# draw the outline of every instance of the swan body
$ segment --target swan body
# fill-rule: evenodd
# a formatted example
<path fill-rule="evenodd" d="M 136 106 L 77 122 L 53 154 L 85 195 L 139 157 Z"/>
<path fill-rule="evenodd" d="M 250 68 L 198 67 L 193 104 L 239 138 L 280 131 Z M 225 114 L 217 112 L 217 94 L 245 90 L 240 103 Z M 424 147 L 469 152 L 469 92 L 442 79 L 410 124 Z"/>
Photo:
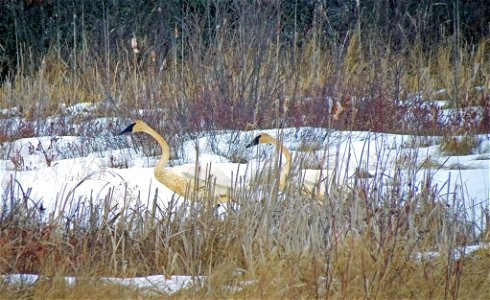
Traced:
<path fill-rule="evenodd" d="M 142 132 L 146 133 L 153 137 L 159 144 L 162 150 L 162 154 L 160 159 L 154 167 L 154 175 L 157 180 L 174 192 L 182 196 L 186 196 L 188 192 L 201 192 L 206 186 L 206 182 L 214 184 L 215 199 L 220 203 L 224 203 L 228 201 L 229 188 L 231 184 L 231 178 L 226 176 L 223 171 L 211 172 L 205 166 L 204 168 L 199 165 L 193 164 L 188 164 L 171 167 L 166 167 L 170 156 L 170 149 L 168 144 L 162 136 L 144 122 L 140 120 L 136 120 L 119 134 Z"/>
<path fill-rule="evenodd" d="M 301 178 L 302 190 L 311 196 L 319 198 L 324 196 L 325 191 L 325 183 L 324 183 L 328 171 L 320 169 L 302 169 L 301 172 Z"/>

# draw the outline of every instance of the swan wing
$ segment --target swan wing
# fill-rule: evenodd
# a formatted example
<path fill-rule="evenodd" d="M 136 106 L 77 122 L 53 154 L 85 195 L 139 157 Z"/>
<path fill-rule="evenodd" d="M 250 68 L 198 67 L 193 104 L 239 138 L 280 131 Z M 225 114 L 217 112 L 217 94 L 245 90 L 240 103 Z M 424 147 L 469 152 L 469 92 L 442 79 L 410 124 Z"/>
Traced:
<path fill-rule="evenodd" d="M 325 188 L 324 187 L 325 180 L 328 174 L 328 170 L 316 169 L 306 169 L 301 171 L 303 187 L 307 190 L 311 192 L 315 190 L 317 191 L 321 191 Z"/>
<path fill-rule="evenodd" d="M 216 177 L 216 184 L 226 186 L 231 186 L 232 182 L 235 183 L 236 180 L 246 180 L 247 176 L 247 164 L 231 163 L 216 163 L 211 165 L 211 172 L 215 179 Z"/>
<path fill-rule="evenodd" d="M 175 166 L 171 168 L 167 168 L 167 170 L 188 180 L 188 181 L 192 181 L 197 178 L 203 181 L 207 179 L 211 175 L 212 180 L 215 180 L 217 186 L 227 187 L 231 186 L 232 182 L 232 174 L 234 178 L 233 181 L 238 177 L 246 177 L 246 164 L 230 163 L 214 163 L 209 165 L 207 164 L 198 166 L 196 170 L 196 164 L 187 164 Z M 204 186 L 204 181 L 202 185 Z"/>

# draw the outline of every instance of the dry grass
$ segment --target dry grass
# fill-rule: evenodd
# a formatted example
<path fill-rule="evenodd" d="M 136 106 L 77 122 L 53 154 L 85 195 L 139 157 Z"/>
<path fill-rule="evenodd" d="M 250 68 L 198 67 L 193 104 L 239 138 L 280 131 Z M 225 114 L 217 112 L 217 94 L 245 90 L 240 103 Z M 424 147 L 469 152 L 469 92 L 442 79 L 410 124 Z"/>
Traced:
<path fill-rule="evenodd" d="M 203 284 L 179 291 L 172 297 L 181 298 L 223 297 L 234 298 L 358 298 L 365 297 L 388 298 L 431 298 L 454 297 L 482 298 L 489 282 L 486 274 L 487 256 L 477 255 L 457 260 L 446 257 L 451 250 L 477 241 L 471 225 L 461 214 L 454 214 L 452 205 L 446 205 L 446 196 L 427 178 L 421 191 L 402 183 L 411 178 L 394 178 L 391 185 L 382 184 L 377 171 L 375 177 L 367 181 L 347 179 L 339 181 L 333 179 L 323 200 L 317 201 L 303 195 L 292 177 L 284 193 L 278 193 L 276 175 L 265 174 L 260 186 L 238 186 L 232 193 L 233 205 L 224 216 L 217 217 L 209 197 L 175 206 L 174 202 L 166 206 L 160 202 L 156 191 L 149 193 L 150 206 L 146 208 L 134 205 L 113 207 L 113 203 L 128 203 L 129 199 L 113 199 L 114 194 L 109 192 L 104 203 L 94 203 L 89 199 L 71 199 L 60 192 L 69 209 L 59 214 L 61 218 L 44 216 L 37 206 L 32 205 L 15 182 L 2 199 L 0 261 L 0 273 L 28 273 L 43 274 L 46 278 L 26 287 L 4 283 L 0 284 L 2 295 L 17 298 L 44 297 L 52 298 L 107 297 L 132 297 L 166 298 L 168 295 L 150 293 L 146 290 L 81 279 L 74 286 L 64 283 L 62 276 L 93 278 L 101 276 L 188 275 L 205 276 Z M 438 258 L 418 258 L 417 253 L 428 250 L 439 250 L 443 255 Z M 464 201 L 462 190 L 454 189 L 456 201 Z"/>
<path fill-rule="evenodd" d="M 241 129 L 252 126 L 264 128 L 284 126 L 318 126 L 338 128 L 411 133 L 447 133 L 452 127 L 461 128 L 466 132 L 489 132 L 488 90 L 490 74 L 488 56 L 488 40 L 483 40 L 471 49 L 459 48 L 459 61 L 452 59 L 453 48 L 449 41 L 432 52 L 425 53 L 416 45 L 402 52 L 395 52 L 375 41 L 368 45 L 360 45 L 356 33 L 346 40 L 345 51 L 342 44 L 326 47 L 316 34 L 306 38 L 300 47 L 288 48 L 274 39 L 266 39 L 261 43 L 252 43 L 251 36 L 239 35 L 235 37 L 224 29 L 214 36 L 215 40 L 205 52 L 199 47 L 184 48 L 191 53 L 182 57 L 180 47 L 192 46 L 200 40 L 197 33 L 178 43 L 164 60 L 155 60 L 151 51 L 144 51 L 145 43 L 140 43 L 140 54 L 129 53 L 126 48 L 109 54 L 111 58 L 108 63 L 99 58 L 100 54 L 89 51 L 76 56 L 84 61 L 65 60 L 54 50 L 49 51 L 39 67 L 21 64 L 18 73 L 7 79 L 0 87 L 0 108 L 17 107 L 22 117 L 33 118 L 45 117 L 59 111 L 61 106 L 82 102 L 100 103 L 95 114 L 107 116 L 142 116 L 167 120 L 166 128 L 171 132 L 179 131 L 190 132 L 228 128 Z M 475 119 L 474 111 L 468 111 L 462 116 L 453 116 L 447 121 L 437 106 L 433 106 L 430 101 L 441 88 L 450 107 L 482 107 L 481 117 Z M 330 105 L 337 101 L 345 108 L 344 113 L 334 119 Z M 277 32 L 272 28 L 263 28 L 271 37 L 277 37 Z M 413 120 L 403 120 L 408 113 L 413 114 Z M 326 98 L 334 99 L 331 104 Z"/>
<path fill-rule="evenodd" d="M 444 137 L 440 147 L 441 152 L 447 155 L 456 155 L 456 156 L 473 154 L 475 148 L 478 148 L 479 142 L 477 138 L 473 136 L 466 136 L 460 137 Z"/>
<path fill-rule="evenodd" d="M 85 199 L 72 199 L 61 190 L 59 200 L 67 202 L 68 209 L 57 216 L 47 216 L 29 198 L 29 193 L 12 180 L 0 202 L 0 273 L 37 273 L 48 277 L 30 287 L 0 282 L 0 295 L 8 298 L 168 298 L 168 295 L 149 295 L 145 291 L 81 279 L 73 287 L 63 283 L 61 276 L 96 278 L 101 276 L 188 275 L 206 275 L 205 284 L 177 292 L 176 298 L 483 298 L 490 294 L 489 257 L 482 255 L 455 260 L 443 255 L 438 258 L 416 258 L 420 251 L 437 250 L 447 254 L 454 248 L 479 241 L 471 223 L 453 204 L 465 201 L 463 187 L 448 185 L 446 195 L 427 178 L 419 191 L 412 183 L 418 170 L 416 152 L 397 157 L 390 185 L 383 184 L 381 168 L 369 182 L 350 178 L 345 174 L 334 174 L 322 201 L 313 200 L 302 193 L 293 177 L 285 191 L 279 193 L 274 174 L 259 185 L 240 186 L 232 192 L 234 208 L 218 219 L 209 199 L 195 199 L 178 207 L 161 203 L 158 191 L 148 191 L 149 199 L 138 199 L 150 207 L 114 207 L 111 203 L 125 203 L 135 199 L 117 198 L 109 192 L 104 203 L 95 203 L 88 194 Z M 93 144 L 83 149 L 72 149 L 72 156 L 96 149 L 121 146 L 102 135 L 112 131 L 92 122 L 95 117 L 142 118 L 156 125 L 158 131 L 169 137 L 191 138 L 204 130 L 312 126 L 346 130 L 365 130 L 441 136 L 464 135 L 462 140 L 447 139 L 441 150 L 448 154 L 468 154 L 475 145 L 471 134 L 490 131 L 490 68 L 489 41 L 484 39 L 477 45 L 456 47 L 450 38 L 428 51 L 416 44 L 396 52 L 380 38 L 367 42 L 351 31 L 342 41 L 328 41 L 320 28 L 313 28 L 302 37 L 301 43 L 285 43 L 277 24 L 269 18 L 256 18 L 257 23 L 232 26 L 222 19 L 204 46 L 200 25 L 187 22 L 175 30 L 175 42 L 163 58 L 156 55 L 142 37 L 138 37 L 138 55 L 125 40 L 104 49 L 84 48 L 68 58 L 51 48 L 38 67 L 27 53 L 19 53 L 18 71 L 0 85 L 0 108 L 17 108 L 13 115 L 1 116 L 0 145 L 19 138 L 46 135 L 79 135 L 93 138 Z M 69 116 L 60 108 L 80 102 L 96 103 L 95 109 L 86 115 Z M 466 108 L 448 116 L 430 101 L 435 95 L 449 101 L 448 107 Z M 16 168 L 23 169 L 22 157 L 3 148 Z M 153 145 L 143 140 L 142 147 L 145 153 L 154 153 Z M 303 144 L 300 149 L 319 150 L 317 142 Z M 334 118 L 334 103 L 338 103 L 345 109 Z M 421 168 L 440 167 L 428 159 Z M 227 156 L 242 161 L 231 148 Z M 322 166 L 308 159 L 303 166 Z M 125 166 L 127 162 L 112 161 L 113 166 Z M 317 161 L 329 159 L 328 152 Z M 406 171 L 410 178 L 399 178 Z M 248 286 L 239 283 L 251 280 Z"/>

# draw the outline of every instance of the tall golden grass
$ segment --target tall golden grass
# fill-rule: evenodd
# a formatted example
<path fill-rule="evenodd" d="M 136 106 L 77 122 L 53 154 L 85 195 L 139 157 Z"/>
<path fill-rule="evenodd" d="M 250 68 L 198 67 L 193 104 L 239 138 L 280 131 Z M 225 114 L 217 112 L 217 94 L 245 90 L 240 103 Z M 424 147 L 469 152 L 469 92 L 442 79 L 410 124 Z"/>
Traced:
<path fill-rule="evenodd" d="M 356 33 L 349 38 L 344 49 L 337 45 L 328 45 L 311 38 L 304 41 L 300 46 L 286 47 L 275 39 L 256 45 L 230 39 L 226 34 L 218 35 L 215 41 L 204 52 L 190 53 L 182 58 L 177 46 L 164 59 L 157 59 L 153 51 L 145 50 L 144 42 L 140 43 L 141 52 L 131 54 L 125 48 L 110 54 L 112 59 L 100 59 L 98 53 L 90 52 L 76 55 L 77 62 L 64 60 L 54 49 L 48 52 L 38 67 L 29 64 L 29 57 L 25 54 L 17 73 L 0 85 L 0 108 L 20 107 L 23 115 L 41 117 L 58 109 L 61 105 L 82 102 L 105 102 L 122 110 L 145 108 L 169 107 L 175 109 L 188 106 L 193 102 L 205 102 L 217 110 L 226 105 L 233 108 L 228 112 L 236 117 L 241 113 L 240 106 L 252 108 L 251 122 L 263 126 L 272 126 L 277 117 L 284 117 L 297 106 L 304 105 L 305 95 L 315 96 L 315 91 L 322 90 L 322 94 L 340 99 L 345 95 L 360 98 L 379 94 L 391 101 L 402 100 L 418 92 L 425 99 L 447 99 L 452 106 L 463 107 L 474 105 L 483 105 L 488 94 L 490 71 L 488 40 L 484 39 L 477 45 L 455 49 L 450 40 L 428 52 L 415 45 L 411 48 L 395 52 L 377 40 L 361 47 Z M 111 106 L 105 113 L 115 113 L 116 108 Z M 457 62 L 453 57 L 455 51 L 459 53 Z"/>
<path fill-rule="evenodd" d="M 122 199 L 116 199 L 114 193 L 108 192 L 103 203 L 94 202 L 89 196 L 74 200 L 60 191 L 60 201 L 66 201 L 66 210 L 48 218 L 23 197 L 23 191 L 14 180 L 2 199 L 0 242 L 0 273 L 42 273 L 43 278 L 31 286 L 0 282 L 2 296 L 13 298 L 50 297 L 140 297 L 165 298 L 170 295 L 150 293 L 146 290 L 133 287 L 120 287 L 102 282 L 89 281 L 104 276 L 136 277 L 154 274 L 204 276 L 202 284 L 178 291 L 173 298 L 223 297 L 234 298 L 453 298 L 484 298 L 488 293 L 488 254 L 484 247 L 477 254 L 453 258 L 454 249 L 488 239 L 484 234 L 478 236 L 472 222 L 464 217 L 464 190 L 447 181 L 447 190 L 452 192 L 451 203 L 447 202 L 450 196 L 434 185 L 428 175 L 419 189 L 407 185 L 421 169 L 414 164 L 405 167 L 409 178 L 393 178 L 391 185 L 384 182 L 381 168 L 369 181 L 330 174 L 332 179 L 323 186 L 328 191 L 320 201 L 304 194 L 294 178 L 289 178 L 287 188 L 281 192 L 277 188 L 277 173 L 264 174 L 260 184 L 237 185 L 231 193 L 232 203 L 225 215 L 217 216 L 212 196 L 199 198 L 189 194 L 190 203 L 178 198 L 166 206 L 159 200 L 158 191 L 148 191 L 147 198 L 140 196 L 135 199 L 130 192 Z M 80 278 L 74 286 L 65 283 L 63 276 L 75 276 Z M 422 255 L 426 250 L 439 252 L 437 257 Z M 141 207 L 139 203 L 149 203 L 149 207 Z"/>
<path fill-rule="evenodd" d="M 270 181 L 260 185 L 240 186 L 231 193 L 237 209 L 229 209 L 225 217 L 217 218 L 210 199 L 199 199 L 178 207 L 165 207 L 158 199 L 158 191 L 148 191 L 149 208 L 116 209 L 109 203 L 133 201 L 137 199 L 114 199 L 108 194 L 106 203 L 94 203 L 87 194 L 86 202 L 60 220 L 43 217 L 13 180 L 2 200 L 4 208 L 0 217 L 0 273 L 38 273 L 48 276 L 30 287 L 0 282 L 0 295 L 7 298 L 120 298 L 165 298 L 169 295 L 147 295 L 146 291 L 84 280 L 104 276 L 141 276 L 154 274 L 207 276 L 203 285 L 183 290 L 172 296 L 179 298 L 486 298 L 490 293 L 488 272 L 489 258 L 483 255 L 453 259 L 449 254 L 456 247 L 487 240 L 488 236 L 478 236 L 471 223 L 458 213 L 454 204 L 465 200 L 462 187 L 451 185 L 445 195 L 427 178 L 420 191 L 394 177 L 390 186 L 382 185 L 381 169 L 370 182 L 347 180 L 346 174 L 333 174 L 322 202 L 306 197 L 291 177 L 287 191 L 278 192 L 276 176 L 266 176 Z M 227 128 L 274 127 L 309 125 L 359 129 L 372 129 L 381 121 L 364 116 L 365 124 L 355 121 L 362 112 L 361 107 L 351 108 L 349 118 L 336 122 L 327 113 L 325 97 L 331 97 L 347 106 L 364 98 L 383 100 L 379 113 L 386 117 L 398 118 L 388 103 L 401 102 L 419 93 L 426 99 L 441 97 L 455 107 L 482 105 L 488 100 L 490 69 L 489 40 L 482 40 L 477 46 L 456 48 L 450 41 L 425 52 L 418 45 L 396 52 L 377 39 L 366 44 L 354 33 L 343 43 L 329 43 L 315 34 L 305 36 L 302 44 L 284 45 L 276 31 L 257 42 L 244 33 L 233 35 L 223 29 L 203 52 L 197 36 L 176 34 L 177 43 L 165 58 L 155 55 L 142 39 L 138 40 L 138 53 L 129 44 L 110 53 L 88 48 L 66 60 L 54 48 L 44 57 L 40 66 L 31 65 L 29 56 L 24 53 L 17 73 L 0 85 L 0 108 L 18 107 L 21 118 L 36 119 L 62 113 L 61 106 L 82 102 L 101 103 L 91 116 L 138 117 L 141 109 L 148 109 L 146 117 L 166 121 L 162 132 L 171 134 Z M 436 258 L 418 258 L 417 252 L 438 250 L 443 254 Z M 82 278 L 73 286 L 63 284 L 61 276 L 75 276 Z M 19 133 L 0 132 L 0 141 L 6 141 Z M 414 174 L 421 170 L 409 163 Z M 399 131 L 413 133 L 408 126 Z M 241 286 L 241 282 L 249 280 L 253 283 Z M 80 199 L 72 199 L 74 208 Z M 393 168 L 406 169 L 399 163 Z M 455 201 L 447 204 L 450 194 Z"/>

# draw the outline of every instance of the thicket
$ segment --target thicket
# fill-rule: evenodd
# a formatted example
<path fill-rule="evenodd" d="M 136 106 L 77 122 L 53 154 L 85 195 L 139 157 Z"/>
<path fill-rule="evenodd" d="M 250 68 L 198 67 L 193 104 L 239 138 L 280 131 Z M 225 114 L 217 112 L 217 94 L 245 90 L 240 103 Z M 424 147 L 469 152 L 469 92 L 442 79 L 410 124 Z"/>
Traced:
<path fill-rule="evenodd" d="M 48 112 L 59 111 L 61 105 L 82 102 L 102 103 L 104 115 L 132 116 L 168 120 L 166 127 L 170 132 L 228 128 L 295 126 L 308 125 L 349 129 L 440 134 L 449 127 L 464 132 L 489 132 L 490 122 L 489 95 L 490 59 L 488 42 L 490 6 L 486 1 L 213 1 L 39 1 L 2 1 L 0 29 L 0 66 L 2 85 L 0 91 L 0 107 L 17 107 L 25 117 L 43 117 Z M 446 119 L 439 106 L 425 103 L 429 99 L 449 100 L 449 107 L 482 107 L 478 112 L 470 109 Z M 332 121 L 330 115 L 337 100 L 346 111 L 341 118 Z M 160 114 L 149 116 L 134 116 L 134 110 L 160 108 Z M 403 122 L 407 114 L 415 115 L 417 122 Z"/>
<path fill-rule="evenodd" d="M 122 147 L 110 133 L 118 133 L 128 117 L 144 119 L 170 140 L 203 130 L 262 128 L 311 125 L 332 128 L 444 135 L 442 150 L 448 154 L 468 154 L 477 142 L 472 133 L 490 132 L 490 62 L 489 37 L 490 5 L 485 1 L 306 1 L 212 1 L 106 1 L 25 0 L 0 2 L 0 106 L 1 110 L 0 143 L 7 146 L 11 140 L 32 136 L 80 135 L 87 138 L 82 148 L 71 147 L 64 158 L 83 156 L 105 149 Z M 266 174 L 264 185 L 240 185 L 230 191 L 232 204 L 226 214 L 218 217 L 210 199 L 181 198 L 162 204 L 158 190 L 141 191 L 134 200 L 130 193 L 122 199 L 110 191 L 99 204 L 90 194 L 75 200 L 72 191 L 60 191 L 55 197 L 69 208 L 56 216 L 47 214 L 30 196 L 31 190 L 12 177 L 2 196 L 0 222 L 0 273 L 38 273 L 46 277 L 32 286 L 0 281 L 0 294 L 9 298 L 56 297 L 150 297 L 146 292 L 89 281 L 102 276 L 189 275 L 206 276 L 202 286 L 182 291 L 174 297 L 307 298 L 414 298 L 485 297 L 488 293 L 488 246 L 473 254 L 456 256 L 458 248 L 489 241 L 487 199 L 466 199 L 466 186 L 451 177 L 442 187 L 433 182 L 433 169 L 443 167 L 430 161 L 418 164 L 418 147 L 405 153 L 400 145 L 400 151 L 393 168 L 397 175 L 385 182 L 384 168 L 389 164 L 383 148 L 375 155 L 381 159 L 372 179 L 366 180 L 333 171 L 323 187 L 328 192 L 320 202 L 309 198 L 291 177 L 286 191 L 278 192 L 276 176 Z M 65 107 L 80 102 L 94 103 L 86 113 L 70 115 Z M 60 282 L 63 276 L 78 276 L 74 287 Z M 467 211 L 480 211 L 486 220 L 469 219 Z M 22 168 L 23 156 L 14 153 L 9 161 Z M 61 156 L 43 154 L 48 165 Z M 441 255 L 434 258 L 421 254 L 430 249 Z M 128 166 L 127 161 L 116 166 L 111 159 L 111 168 Z M 419 186 L 413 184 L 422 174 L 425 179 Z M 98 117 L 112 117 L 109 122 L 98 122 Z M 432 100 L 446 100 L 443 108 Z M 313 137 L 305 145 L 318 145 Z M 149 203 L 146 208 L 135 199 Z M 328 147 L 322 159 L 329 158 Z"/>

